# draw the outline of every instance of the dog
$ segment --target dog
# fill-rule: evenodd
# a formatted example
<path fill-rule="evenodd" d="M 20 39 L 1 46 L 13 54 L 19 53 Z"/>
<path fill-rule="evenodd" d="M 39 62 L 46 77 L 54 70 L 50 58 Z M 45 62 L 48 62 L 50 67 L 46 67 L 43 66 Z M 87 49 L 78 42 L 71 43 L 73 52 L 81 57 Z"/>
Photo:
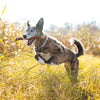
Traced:
<path fill-rule="evenodd" d="M 43 30 L 44 20 L 45 19 L 41 18 L 40 19 L 37 23 L 35 27 L 31 26 L 28 20 L 27 24 L 27 28 L 25 34 L 24 33 L 23 38 L 28 40 L 28 41 L 27 45 L 30 46 L 34 41 L 35 49 L 35 58 L 40 64 L 44 64 L 57 65 L 64 63 L 65 67 L 68 72 L 70 71 L 70 73 L 74 72 L 75 73 L 78 75 L 79 64 L 79 60 L 77 58 L 82 55 L 84 54 L 84 49 L 83 44 L 77 39 L 73 38 L 72 37 L 70 41 L 71 43 L 76 45 L 78 49 L 78 53 L 75 54 L 75 53 L 61 43 L 61 42 L 54 38 L 50 36 L 43 33 Z"/>

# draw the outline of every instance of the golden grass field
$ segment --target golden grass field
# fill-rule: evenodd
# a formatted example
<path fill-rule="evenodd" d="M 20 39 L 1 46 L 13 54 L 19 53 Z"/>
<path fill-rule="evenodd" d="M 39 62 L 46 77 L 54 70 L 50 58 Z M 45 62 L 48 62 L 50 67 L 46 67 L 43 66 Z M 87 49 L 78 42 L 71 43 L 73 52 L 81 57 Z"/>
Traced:
<path fill-rule="evenodd" d="M 6 59 L 2 62 L 2 60 L 1 59 L 0 66 L 0 100 L 100 100 L 100 58 L 96 57 L 95 57 L 92 55 L 88 55 L 82 56 L 79 58 L 80 64 L 79 70 L 79 74 L 78 78 L 79 82 L 74 84 L 75 85 L 71 84 L 71 83 L 67 76 L 67 73 L 63 65 L 56 66 L 42 65 L 37 62 L 34 58 L 34 53 L 30 53 L 20 52 L 13 57 Z"/>
<path fill-rule="evenodd" d="M 24 31 L 25 27 L 24 26 L 20 26 L 20 23 L 12 23 L 10 24 L 6 21 L 2 21 L 2 19 L 0 19 L 0 100 L 100 100 L 100 37 L 100 30 L 94 26 L 82 25 L 80 26 L 82 27 L 68 34 L 66 34 L 64 29 L 62 29 L 61 33 L 59 30 L 57 33 L 51 34 L 59 40 L 63 42 L 66 46 L 70 47 L 68 40 L 71 37 L 75 37 L 79 39 L 83 44 L 85 48 L 85 55 L 82 56 L 78 58 L 80 62 L 79 67 L 79 69 L 78 82 L 73 84 L 69 81 L 68 74 L 65 69 L 63 65 L 52 66 L 48 65 L 42 65 L 37 62 L 34 58 L 34 54 L 33 47 L 35 45 L 28 47 L 26 42 L 24 41 L 19 41 L 15 42 L 15 38 L 22 35 Z"/>

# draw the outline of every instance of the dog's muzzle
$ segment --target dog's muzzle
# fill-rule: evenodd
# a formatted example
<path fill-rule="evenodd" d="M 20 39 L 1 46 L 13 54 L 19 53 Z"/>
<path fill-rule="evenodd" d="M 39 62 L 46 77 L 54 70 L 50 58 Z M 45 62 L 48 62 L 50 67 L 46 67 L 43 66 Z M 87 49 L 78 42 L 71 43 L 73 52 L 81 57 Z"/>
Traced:
<path fill-rule="evenodd" d="M 34 40 L 33 38 L 27 39 L 27 35 L 23 35 L 23 38 L 28 40 L 28 41 L 27 45 L 30 46 Z"/>

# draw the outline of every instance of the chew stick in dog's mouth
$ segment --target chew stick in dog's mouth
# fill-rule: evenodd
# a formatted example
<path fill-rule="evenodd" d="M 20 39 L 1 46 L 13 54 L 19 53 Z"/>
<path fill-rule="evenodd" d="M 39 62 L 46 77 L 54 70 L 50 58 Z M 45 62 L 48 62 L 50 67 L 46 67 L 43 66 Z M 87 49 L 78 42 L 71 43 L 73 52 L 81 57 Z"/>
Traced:
<path fill-rule="evenodd" d="M 44 39 L 44 36 L 35 36 L 29 39 L 25 39 L 24 37 L 19 37 L 15 39 L 15 41 L 22 40 L 28 40 L 28 41 L 27 45 L 30 46 L 32 44 L 35 39 Z"/>
<path fill-rule="evenodd" d="M 22 37 L 19 37 L 15 39 L 15 41 L 20 40 L 26 40 Z"/>
<path fill-rule="evenodd" d="M 45 37 L 41 36 L 35 36 L 30 39 L 43 39 Z M 24 38 L 24 37 L 19 37 L 15 39 L 15 41 L 20 40 L 29 40 Z"/>

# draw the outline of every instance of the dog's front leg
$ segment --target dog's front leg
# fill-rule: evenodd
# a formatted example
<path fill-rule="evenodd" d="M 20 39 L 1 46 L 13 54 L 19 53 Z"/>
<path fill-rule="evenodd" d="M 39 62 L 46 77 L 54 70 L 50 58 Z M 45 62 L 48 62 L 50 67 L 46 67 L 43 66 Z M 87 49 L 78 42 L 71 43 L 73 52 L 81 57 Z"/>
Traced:
<path fill-rule="evenodd" d="M 57 62 L 55 62 L 55 57 L 53 56 L 45 63 L 52 65 L 53 66 L 57 64 Z"/>
<path fill-rule="evenodd" d="M 44 65 L 45 63 L 45 62 L 39 55 L 35 55 L 35 58 L 39 63 Z"/>

